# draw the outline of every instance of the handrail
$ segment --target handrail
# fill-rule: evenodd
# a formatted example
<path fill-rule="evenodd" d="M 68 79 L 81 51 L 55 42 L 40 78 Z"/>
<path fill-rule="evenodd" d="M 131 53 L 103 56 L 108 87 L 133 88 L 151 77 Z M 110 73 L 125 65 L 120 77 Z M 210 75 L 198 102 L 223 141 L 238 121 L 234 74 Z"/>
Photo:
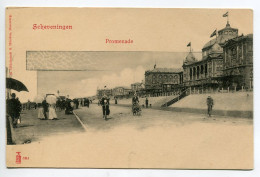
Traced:
<path fill-rule="evenodd" d="M 173 99 L 167 102 L 160 107 L 167 107 L 171 105 L 180 100 L 188 95 L 187 92 L 187 90 L 184 90 L 182 93 Z"/>

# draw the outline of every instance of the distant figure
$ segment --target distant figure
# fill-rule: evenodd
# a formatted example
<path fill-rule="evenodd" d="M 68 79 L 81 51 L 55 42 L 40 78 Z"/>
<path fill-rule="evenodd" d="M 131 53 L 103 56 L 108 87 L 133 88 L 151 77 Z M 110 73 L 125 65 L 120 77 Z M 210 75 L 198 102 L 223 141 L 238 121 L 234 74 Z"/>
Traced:
<path fill-rule="evenodd" d="M 132 105 L 136 103 L 139 103 L 139 100 L 137 94 L 134 94 L 134 97 L 132 99 Z"/>
<path fill-rule="evenodd" d="M 7 114 L 12 118 L 12 122 L 13 128 L 17 128 L 17 123 L 20 116 L 21 108 L 21 101 L 20 103 L 19 99 L 16 99 L 16 95 L 17 94 L 13 93 L 11 95 L 12 98 L 9 100 L 7 100 Z"/>
<path fill-rule="evenodd" d="M 79 106 L 79 102 L 78 99 L 74 99 L 73 101 L 75 105 L 75 106 L 77 110 Z"/>
<path fill-rule="evenodd" d="M 31 107 L 31 103 L 30 100 L 28 100 L 27 104 L 27 108 L 29 111 Z"/>
<path fill-rule="evenodd" d="M 65 114 L 68 115 L 69 114 L 73 114 L 73 104 L 71 103 L 73 103 L 71 99 L 67 98 L 66 99 L 65 110 Z"/>
<path fill-rule="evenodd" d="M 109 97 L 108 97 L 105 95 L 101 98 L 100 103 L 102 107 L 103 117 L 106 121 L 107 120 L 107 116 L 110 115 L 110 111 L 109 106 L 110 102 L 109 104 Z"/>
<path fill-rule="evenodd" d="M 89 106 L 90 102 L 88 98 L 86 100 L 86 105 L 89 109 Z"/>
<path fill-rule="evenodd" d="M 115 98 L 115 104 L 117 104 L 118 103 L 117 98 L 116 96 Z"/>
<path fill-rule="evenodd" d="M 208 112 L 208 116 L 211 117 L 212 109 L 214 104 L 213 100 L 209 95 L 207 99 Z"/>
<path fill-rule="evenodd" d="M 49 119 L 52 120 L 58 120 L 57 115 L 55 109 L 55 104 L 50 104 L 49 107 Z"/>
<path fill-rule="evenodd" d="M 37 107 L 38 105 L 38 119 L 42 120 L 45 119 L 43 105 L 42 107 L 42 103 L 38 103 Z"/>
<path fill-rule="evenodd" d="M 48 118 L 47 116 L 48 108 L 49 107 L 47 101 L 46 103 L 46 99 L 45 98 L 42 102 L 43 112 L 45 120 L 49 119 Z"/>
<path fill-rule="evenodd" d="M 148 108 L 148 105 L 149 101 L 147 97 L 146 96 L 145 105 L 146 103 L 146 108 Z"/>
<path fill-rule="evenodd" d="M 82 98 L 81 101 L 81 106 L 84 107 L 85 105 L 85 98 Z"/>

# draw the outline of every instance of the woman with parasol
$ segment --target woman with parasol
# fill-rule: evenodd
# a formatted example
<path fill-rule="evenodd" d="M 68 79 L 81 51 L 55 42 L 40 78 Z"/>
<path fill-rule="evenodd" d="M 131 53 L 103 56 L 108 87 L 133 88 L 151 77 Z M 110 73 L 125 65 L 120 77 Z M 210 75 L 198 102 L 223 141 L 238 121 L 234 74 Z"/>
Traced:
<path fill-rule="evenodd" d="M 52 120 L 58 120 L 57 115 L 55 109 L 57 98 L 55 95 L 49 95 L 46 97 L 46 101 L 49 105 L 49 119 Z"/>

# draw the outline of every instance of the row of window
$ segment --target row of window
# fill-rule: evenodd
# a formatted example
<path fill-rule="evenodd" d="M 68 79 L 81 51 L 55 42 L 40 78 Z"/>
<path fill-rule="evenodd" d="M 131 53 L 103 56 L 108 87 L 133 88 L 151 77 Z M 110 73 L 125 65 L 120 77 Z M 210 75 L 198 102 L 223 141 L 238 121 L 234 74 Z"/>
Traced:
<path fill-rule="evenodd" d="M 159 76 L 153 75 L 152 78 L 152 82 L 153 84 L 158 83 L 169 82 L 178 83 L 179 79 L 178 75 L 172 76 L 173 75 L 168 76 L 170 75 L 157 75 Z"/>

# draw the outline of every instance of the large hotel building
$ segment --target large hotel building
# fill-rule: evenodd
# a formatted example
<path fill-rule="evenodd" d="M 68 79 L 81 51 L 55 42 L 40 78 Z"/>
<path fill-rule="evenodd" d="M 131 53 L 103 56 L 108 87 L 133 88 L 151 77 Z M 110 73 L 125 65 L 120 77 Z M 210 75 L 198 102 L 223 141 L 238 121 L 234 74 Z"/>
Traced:
<path fill-rule="evenodd" d="M 215 91 L 224 89 L 229 90 L 251 89 L 253 86 L 253 34 L 243 35 L 238 36 L 238 29 L 231 27 L 228 21 L 225 27 L 217 32 L 216 31 L 216 36 L 204 45 L 202 49 L 202 55 L 200 60 L 194 56 L 193 52 L 189 52 L 183 63 L 182 69 L 156 68 L 145 72 L 145 85 L 146 93 L 151 94 L 161 92 L 175 92 L 184 88 L 201 93 L 209 91 Z"/>

